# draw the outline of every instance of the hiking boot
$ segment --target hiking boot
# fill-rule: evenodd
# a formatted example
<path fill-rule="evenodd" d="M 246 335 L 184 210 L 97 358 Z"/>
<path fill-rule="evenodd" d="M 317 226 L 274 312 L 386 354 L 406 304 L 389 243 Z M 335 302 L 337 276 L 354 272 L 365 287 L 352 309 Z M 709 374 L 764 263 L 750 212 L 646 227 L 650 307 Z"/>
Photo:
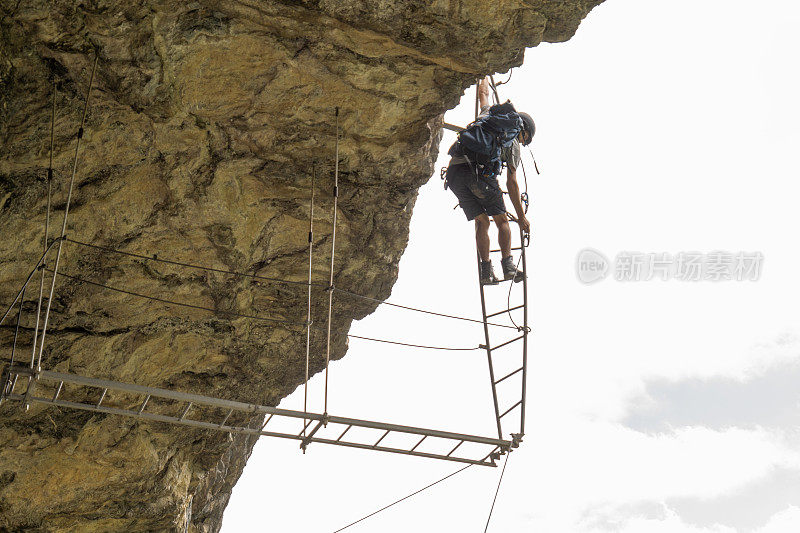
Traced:
<path fill-rule="evenodd" d="M 513 256 L 508 256 L 501 261 L 501 264 L 504 276 L 504 280 L 511 280 L 515 283 L 522 282 L 525 278 L 525 273 L 521 270 L 517 269 L 513 261 Z"/>
<path fill-rule="evenodd" d="M 480 285 L 496 285 L 500 282 L 494 273 L 492 266 L 491 260 L 486 262 L 482 261 L 480 263 Z"/>

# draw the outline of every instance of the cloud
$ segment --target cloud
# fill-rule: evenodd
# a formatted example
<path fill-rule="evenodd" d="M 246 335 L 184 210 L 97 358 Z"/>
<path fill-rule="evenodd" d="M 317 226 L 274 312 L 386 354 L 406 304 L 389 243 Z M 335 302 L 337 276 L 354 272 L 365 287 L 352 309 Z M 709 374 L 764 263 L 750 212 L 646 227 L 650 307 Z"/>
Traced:
<path fill-rule="evenodd" d="M 679 380 L 656 379 L 646 383 L 644 393 L 633 401 L 623 424 L 638 431 L 649 433 L 670 431 L 674 428 L 689 426 L 701 426 L 717 429 L 724 429 L 732 427 L 747 428 L 769 428 L 787 430 L 800 427 L 800 358 L 800 349 L 797 345 L 796 338 L 788 336 L 778 339 L 774 344 L 756 347 L 754 360 L 740 376 L 694 378 Z"/>
<path fill-rule="evenodd" d="M 695 512 L 688 512 L 685 503 L 676 502 L 642 501 L 618 505 L 608 504 L 594 507 L 585 512 L 574 528 L 582 533 L 678 533 L 796 533 L 800 524 L 800 505 L 785 503 L 790 500 L 798 503 L 800 495 L 797 490 L 799 474 L 784 471 L 753 485 L 729 498 L 721 498 L 715 501 L 696 501 L 695 504 L 713 512 L 698 520 Z M 785 498 L 779 497 L 769 503 L 770 495 L 785 493 Z M 775 483 L 784 485 L 778 490 L 774 490 Z"/>
<path fill-rule="evenodd" d="M 676 498 L 665 502 L 686 522 L 699 526 L 708 527 L 716 523 L 735 528 L 738 532 L 773 531 L 790 531 L 785 529 L 776 529 L 781 524 L 793 521 L 795 527 L 791 531 L 800 531 L 800 514 L 788 512 L 788 515 L 779 517 L 782 510 L 800 509 L 800 470 L 789 468 L 775 468 L 764 477 L 749 484 L 730 494 L 711 499 L 695 498 Z"/>
<path fill-rule="evenodd" d="M 790 506 L 785 509 L 773 515 L 765 525 L 753 533 L 793 533 L 800 529 L 800 507 L 794 506 Z"/>
<path fill-rule="evenodd" d="M 713 524 L 705 526 L 700 526 L 687 523 L 673 510 L 661 502 L 639 502 L 618 506 L 605 506 L 591 510 L 585 514 L 578 527 L 580 533 L 599 533 L 603 532 L 626 533 L 737 533 L 733 528 L 720 524 Z"/>
<path fill-rule="evenodd" d="M 661 531 L 664 524 L 675 526 L 671 531 L 726 531 L 772 533 L 800 530 L 800 430 L 800 351 L 796 335 L 783 335 L 774 341 L 756 346 L 747 364 L 734 374 L 676 379 L 656 379 L 646 382 L 642 393 L 630 403 L 627 414 L 621 421 L 624 426 L 661 443 L 663 451 L 655 456 L 676 470 L 678 478 L 685 477 L 687 493 L 655 497 L 648 503 L 639 503 L 637 507 L 616 507 L 610 515 L 620 525 L 614 531 Z M 675 453 L 667 456 L 668 442 L 683 448 L 687 455 L 684 461 L 677 461 Z M 608 525 L 612 519 L 596 513 L 593 518 L 597 526 Z M 642 509 L 654 509 L 655 501 L 664 506 L 658 513 L 641 513 Z"/>

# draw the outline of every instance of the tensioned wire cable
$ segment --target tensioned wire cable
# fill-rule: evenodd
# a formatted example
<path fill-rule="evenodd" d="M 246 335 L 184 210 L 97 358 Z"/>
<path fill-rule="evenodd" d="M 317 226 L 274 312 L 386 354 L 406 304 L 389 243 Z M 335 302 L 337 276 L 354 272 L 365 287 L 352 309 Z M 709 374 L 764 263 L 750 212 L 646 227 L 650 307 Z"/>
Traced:
<path fill-rule="evenodd" d="M 140 293 L 90 280 L 77 276 L 59 272 L 58 275 L 74 281 L 145 299 L 167 304 L 207 311 L 212 313 L 241 318 L 251 319 L 272 322 L 278 324 L 291 325 L 295 325 L 299 326 L 303 324 L 288 320 L 234 312 L 216 309 L 199 305 L 162 298 Z M 452 347 L 421 345 L 355 335 L 348 335 L 348 337 L 369 341 L 412 347 L 437 350 L 454 351 L 471 351 L 481 349 L 484 347 Z M 53 272 L 51 269 L 45 268 L 49 272 Z"/>
<path fill-rule="evenodd" d="M 428 310 L 406 306 L 381 300 L 376 298 L 361 295 L 346 290 L 335 288 L 335 290 L 341 293 L 350 295 L 359 298 L 394 307 L 413 311 L 432 315 L 447 318 L 483 324 L 482 320 L 436 312 Z M 517 329 L 516 327 L 504 324 L 500 324 L 491 322 L 485 322 L 489 326 L 513 329 Z"/>
<path fill-rule="evenodd" d="M 493 512 L 499 492 L 505 470 L 508 463 L 509 458 L 511 454 L 509 453 L 505 457 L 503 468 L 501 472 L 497 487 L 492 503 L 485 527 L 484 533 L 487 533 Z"/>
<path fill-rule="evenodd" d="M 25 290 L 36 272 L 41 266 L 47 254 L 53 246 L 62 240 L 60 237 L 56 238 L 49 244 L 44 252 L 29 273 L 11 304 L 7 306 L 3 316 L 0 319 L 0 326 L 9 315 L 13 308 L 20 300 L 23 290 Z"/>
<path fill-rule="evenodd" d="M 470 464 L 458 470 L 457 470 L 438 480 L 412 493 L 389 504 L 333 532 L 338 533 L 371 517 L 436 485 L 460 473 L 474 465 Z M 503 466 L 486 524 L 484 533 L 488 532 L 488 527 L 491 519 L 506 467 L 510 453 L 508 453 Z"/>
<path fill-rule="evenodd" d="M 310 284 L 305 281 L 300 281 L 288 280 L 248 273 L 199 265 L 173 260 L 165 259 L 155 256 L 149 256 L 137 253 L 125 251 L 113 248 L 84 242 L 65 237 L 65 241 L 70 243 L 103 251 L 131 257 L 145 260 L 157 262 L 183 267 L 244 277 L 271 282 L 305 286 Z M 309 285 L 325 288 L 324 284 L 315 283 Z"/>
<path fill-rule="evenodd" d="M 336 125 L 335 162 L 333 198 L 334 196 L 333 207 L 330 261 L 327 324 L 327 331 L 324 386 L 324 417 L 328 412 L 328 392 L 332 321 L 333 296 L 335 269 L 335 250 L 338 206 L 339 188 L 338 190 L 339 178 L 339 147 L 340 139 L 339 116 L 339 107 L 335 107 Z"/>
<path fill-rule="evenodd" d="M 104 246 L 88 243 L 65 237 L 64 241 L 70 243 L 103 251 L 127 256 L 149 261 L 159 262 L 183 267 L 214 272 L 272 282 L 308 286 L 308 281 L 295 281 L 263 276 L 260 275 L 210 267 L 135 253 Z M 334 291 L 342 294 L 383 305 L 431 315 L 451 319 L 483 324 L 482 320 L 439 312 L 403 305 L 374 298 L 336 287 L 334 287 Z M 486 322 L 490 326 L 513 329 L 518 328 L 505 324 Z M 313 287 L 327 289 L 326 285 L 318 283 L 311 283 Z"/>
<path fill-rule="evenodd" d="M 87 89 L 87 93 L 80 125 L 77 136 L 70 181 L 65 205 L 61 231 L 53 270 L 54 274 L 50 288 L 46 310 L 40 336 L 38 354 L 36 364 L 36 368 L 40 368 L 51 307 L 55 290 L 56 278 L 61 256 L 63 242 L 63 238 L 66 234 L 69 211 L 78 164 L 81 142 L 84 135 L 84 129 L 88 113 L 90 100 L 94 79 L 99 57 L 99 51 L 96 51 L 94 60 Z"/>
<path fill-rule="evenodd" d="M 53 81 L 50 138 L 49 163 L 47 177 L 47 184 L 48 188 L 46 209 L 45 228 L 43 239 L 43 257 L 47 255 L 48 250 L 47 239 L 49 231 L 53 169 L 54 131 L 56 104 L 56 83 L 54 79 Z M 42 268 L 35 324 L 33 335 L 32 350 L 30 368 L 34 367 L 35 361 L 37 340 L 40 322 L 45 276 L 44 270 Z M 13 339 L 10 364 L 13 366 L 15 362 L 16 350 L 25 297 L 25 293 L 27 286 L 27 281 L 22 290 L 15 331 Z"/>
<path fill-rule="evenodd" d="M 251 315 L 228 311 L 182 302 L 175 301 L 144 294 L 116 287 L 85 279 L 80 277 L 59 272 L 58 275 L 78 282 L 83 283 L 145 299 L 172 305 L 191 308 L 208 311 L 213 313 L 237 317 L 291 325 L 303 325 L 289 320 L 255 315 Z M 44 268 L 49 272 L 54 272 L 50 268 Z"/>
<path fill-rule="evenodd" d="M 423 345 L 414 344 L 375 338 L 367 337 L 356 335 L 348 334 L 348 337 L 358 339 L 377 342 L 397 345 L 411 347 L 437 350 L 460 351 L 468 351 L 481 350 L 486 349 L 482 346 L 472 347 L 447 347 Z"/>
<path fill-rule="evenodd" d="M 43 240 L 43 247 L 45 255 L 48 249 L 47 242 L 49 231 L 52 191 L 53 169 L 54 135 L 56 108 L 57 84 L 54 78 L 52 92 L 52 103 L 51 124 L 50 139 L 49 162 L 47 177 L 47 195 L 45 225 Z M 34 368 L 42 305 L 44 289 L 45 272 L 43 268 L 41 274 L 39 294 L 37 306 L 35 326 L 33 336 L 31 359 L 30 368 Z"/>
<path fill-rule="evenodd" d="M 475 465 L 473 464 L 470 464 L 458 470 L 457 470 L 442 478 L 424 487 L 377 510 L 333 532 L 334 533 L 338 533 L 373 516 L 387 509 L 424 491 Z"/>

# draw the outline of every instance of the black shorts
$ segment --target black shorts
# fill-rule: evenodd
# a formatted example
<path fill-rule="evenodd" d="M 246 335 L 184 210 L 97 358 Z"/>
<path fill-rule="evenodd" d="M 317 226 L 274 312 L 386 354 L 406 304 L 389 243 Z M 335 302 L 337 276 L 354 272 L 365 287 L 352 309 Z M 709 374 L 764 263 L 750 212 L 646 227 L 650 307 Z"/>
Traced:
<path fill-rule="evenodd" d="M 448 167 L 446 175 L 448 187 L 455 195 L 468 220 L 472 220 L 482 214 L 493 216 L 505 214 L 506 210 L 503 198 L 503 194 L 495 177 L 490 187 L 476 188 L 473 171 L 469 164 L 457 164 Z"/>

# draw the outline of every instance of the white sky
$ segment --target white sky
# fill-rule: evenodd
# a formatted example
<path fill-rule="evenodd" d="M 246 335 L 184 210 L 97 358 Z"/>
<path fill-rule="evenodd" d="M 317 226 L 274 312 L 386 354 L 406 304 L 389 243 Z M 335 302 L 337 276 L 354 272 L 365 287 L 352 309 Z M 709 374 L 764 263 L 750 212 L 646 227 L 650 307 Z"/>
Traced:
<path fill-rule="evenodd" d="M 532 48 L 502 95 L 533 115 L 539 129 L 533 145 L 543 175 L 534 177 L 526 154 L 534 234 L 529 252 L 532 340 L 529 353 L 528 412 L 525 443 L 511 455 L 489 531 L 501 532 L 738 532 L 779 533 L 800 531 L 800 308 L 797 304 L 800 266 L 797 145 L 800 140 L 799 5 L 788 1 L 694 0 L 611 0 L 591 12 L 571 42 Z M 226 510 L 223 532 L 262 531 L 330 532 L 459 468 L 459 464 L 314 444 L 304 456 L 296 443 L 264 438 L 258 444 Z M 491 436 L 493 423 L 485 353 L 412 350 L 353 340 L 346 358 L 331 365 L 330 413 Z M 435 176 L 421 190 L 412 221 L 410 242 L 390 301 L 479 317 L 473 231 L 437 177 L 453 135 L 447 133 Z M 766 259 L 758 282 L 620 282 L 608 279 L 592 286 L 581 285 L 574 272 L 575 254 L 588 245 L 612 257 L 619 252 L 760 251 Z M 483 531 L 500 469 L 473 468 L 346 531 L 350 532 Z M 353 326 L 354 334 L 441 345 L 472 346 L 482 342 L 482 327 L 385 308 Z M 445 120 L 464 125 L 472 116 L 473 90 Z M 318 377 L 312 384 L 312 410 L 320 410 L 322 389 Z M 302 388 L 280 406 L 302 409 Z M 501 288 L 494 297 L 498 310 L 505 293 Z"/>

